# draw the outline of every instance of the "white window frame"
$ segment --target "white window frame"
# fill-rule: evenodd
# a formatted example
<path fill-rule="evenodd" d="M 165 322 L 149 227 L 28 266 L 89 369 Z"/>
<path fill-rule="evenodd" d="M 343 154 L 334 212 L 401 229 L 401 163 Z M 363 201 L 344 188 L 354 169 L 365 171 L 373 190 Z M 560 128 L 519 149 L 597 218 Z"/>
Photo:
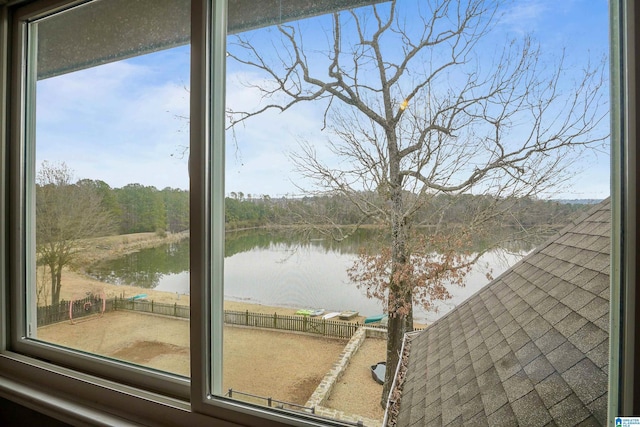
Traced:
<path fill-rule="evenodd" d="M 636 327 L 640 322 L 640 293 L 636 282 L 640 277 L 637 243 L 639 239 L 637 195 L 640 184 L 640 177 L 637 172 L 638 166 L 637 143 L 639 136 L 636 124 L 640 118 L 638 104 L 638 90 L 640 86 L 640 74 L 637 69 L 637 59 L 640 52 L 640 10 L 634 0 L 612 0 L 610 4 L 610 24 L 611 134 L 611 181 L 612 217 L 611 240 L 611 276 L 609 350 L 609 374 L 608 419 L 612 422 L 616 416 L 637 416 L 640 411 L 640 334 L 636 334 Z"/>
<path fill-rule="evenodd" d="M 212 396 L 220 393 L 221 363 L 208 364 L 210 360 L 220 361 L 222 353 L 222 283 L 224 220 L 224 108 L 226 17 L 226 1 L 192 0 L 191 143 L 191 236 L 203 236 L 191 240 L 191 294 L 201 296 L 191 300 L 191 381 L 171 375 L 79 354 L 42 343 L 34 343 L 23 338 L 25 300 L 19 283 L 25 281 L 25 242 L 23 236 L 25 201 L 19 188 L 24 145 L 24 129 L 28 123 L 16 112 L 23 111 L 25 82 L 19 73 L 24 56 L 24 24 L 14 25 L 18 21 L 33 19 L 60 6 L 79 1 L 38 0 L 34 1 L 12 1 L 0 7 L 0 118 L 0 160 L 4 172 L 0 177 L 0 306 L 0 396 L 71 424 L 123 425 L 148 424 L 205 426 L 210 425 L 313 425 L 340 424 L 303 416 L 295 417 Z M 611 71 L 613 99 L 612 108 L 612 198 L 613 202 L 612 253 L 612 290 L 609 416 L 638 414 L 639 382 L 633 364 L 640 354 L 635 333 L 637 293 L 635 287 L 638 266 L 636 262 L 637 220 L 636 131 L 637 107 L 635 57 L 640 19 L 633 20 L 637 12 L 633 0 L 611 1 L 612 40 Z"/>
<path fill-rule="evenodd" d="M 70 367 L 124 384 L 132 384 L 173 397 L 188 398 L 190 391 L 189 381 L 176 375 L 143 369 L 126 363 L 106 360 L 100 357 L 72 351 L 42 342 L 27 339 L 29 328 L 38 323 L 32 310 L 24 310 L 31 302 L 25 298 L 34 282 L 32 275 L 34 260 L 29 259 L 35 245 L 34 223 L 35 197 L 32 190 L 33 184 L 24 182 L 35 178 L 34 142 L 28 139 L 34 137 L 35 121 L 33 109 L 35 105 L 35 94 L 29 92 L 35 87 L 37 66 L 35 55 L 35 28 L 30 28 L 29 24 L 54 13 L 76 5 L 77 1 L 61 2 L 53 8 L 34 3 L 32 8 L 28 6 L 21 9 L 14 18 L 16 24 L 13 30 L 15 45 L 21 48 L 13 50 L 13 64 L 21 64 L 20 69 L 26 69 L 26 73 L 16 75 L 16 83 L 13 88 L 12 107 L 18 118 L 21 111 L 22 118 L 11 123 L 11 144 L 13 148 L 9 156 L 9 174 L 20 190 L 9 192 L 9 207 L 12 218 L 18 219 L 22 226 L 12 227 L 8 238 L 13 250 L 9 252 L 12 322 L 10 341 L 12 350 L 61 365 Z"/>

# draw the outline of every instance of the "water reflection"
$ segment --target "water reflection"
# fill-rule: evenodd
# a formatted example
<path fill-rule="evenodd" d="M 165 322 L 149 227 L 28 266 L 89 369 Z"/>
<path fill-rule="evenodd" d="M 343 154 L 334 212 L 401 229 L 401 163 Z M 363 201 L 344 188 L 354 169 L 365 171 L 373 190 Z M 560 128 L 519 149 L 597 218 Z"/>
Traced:
<path fill-rule="evenodd" d="M 356 254 L 363 245 L 378 244 L 384 241 L 384 235 L 379 231 L 371 229 L 360 229 L 350 234 L 348 238 L 339 241 L 330 236 L 318 232 L 312 233 L 306 233 L 293 229 L 281 229 L 277 230 L 267 229 L 256 229 L 252 230 L 234 231 L 226 233 L 225 250 L 225 258 L 236 254 L 257 249 L 267 249 L 275 245 L 283 245 L 292 249 L 303 247 L 314 247 L 320 250 L 337 252 L 343 254 Z"/>
<path fill-rule="evenodd" d="M 380 314 L 384 311 L 380 301 L 367 298 L 354 284 L 349 282 L 346 271 L 353 262 L 360 247 L 364 245 L 377 245 L 384 240 L 379 233 L 371 230 L 361 230 L 345 241 L 341 242 L 319 236 L 306 236 L 290 231 L 251 230 L 247 231 L 228 233 L 226 242 L 225 273 L 225 298 L 261 304 L 297 308 L 322 308 L 333 311 L 355 310 L 366 316 Z M 109 283 L 130 285 L 170 292 L 189 293 L 189 254 L 188 239 L 178 243 L 142 250 L 119 259 L 106 261 L 93 265 L 89 272 L 91 276 Z M 487 283 L 486 272 L 490 269 L 495 277 L 518 260 L 526 250 L 520 249 L 517 254 L 508 254 L 504 251 L 492 251 L 483 256 L 478 264 L 470 274 L 465 288 L 452 288 L 452 300 L 438 304 L 438 313 L 427 313 L 416 307 L 415 317 L 417 321 L 432 322 L 481 288 Z"/>
<path fill-rule="evenodd" d="M 176 276 L 187 283 L 186 290 L 188 290 L 189 250 L 188 238 L 183 241 L 146 249 L 133 253 L 117 259 L 101 261 L 89 267 L 86 272 L 92 277 L 105 282 L 120 285 L 130 285 L 150 289 L 177 291 L 173 289 L 168 289 L 164 281 L 177 281 Z"/>

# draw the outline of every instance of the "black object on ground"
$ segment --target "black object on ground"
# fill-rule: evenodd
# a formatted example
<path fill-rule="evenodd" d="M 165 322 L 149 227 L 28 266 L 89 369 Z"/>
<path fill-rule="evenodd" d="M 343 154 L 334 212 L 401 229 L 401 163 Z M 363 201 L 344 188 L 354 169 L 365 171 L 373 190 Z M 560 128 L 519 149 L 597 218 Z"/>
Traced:
<path fill-rule="evenodd" d="M 382 385 L 384 384 L 384 380 L 386 371 L 386 362 L 380 362 L 374 365 L 371 365 L 371 370 L 372 378 L 378 383 Z"/>

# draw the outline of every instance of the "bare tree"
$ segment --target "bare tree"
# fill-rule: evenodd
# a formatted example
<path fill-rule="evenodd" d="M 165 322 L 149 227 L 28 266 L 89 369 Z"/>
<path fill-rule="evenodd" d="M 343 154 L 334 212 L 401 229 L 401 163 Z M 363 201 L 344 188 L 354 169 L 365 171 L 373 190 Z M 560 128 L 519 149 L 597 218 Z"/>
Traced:
<path fill-rule="evenodd" d="M 50 276 L 47 271 L 47 265 L 43 264 L 40 272 L 36 270 L 36 298 L 37 306 L 42 306 L 47 305 L 49 299 L 49 295 L 51 290 L 50 280 Z"/>
<path fill-rule="evenodd" d="M 59 304 L 62 284 L 62 270 L 74 260 L 80 246 L 80 239 L 108 234 L 114 230 L 114 221 L 110 214 L 102 205 L 102 198 L 96 191 L 94 186 L 73 182 L 73 173 L 65 163 L 54 164 L 44 161 L 41 166 L 36 179 L 36 248 L 39 262 L 48 267 L 50 275 L 51 291 L 51 304 Z"/>
<path fill-rule="evenodd" d="M 309 32 L 301 23 L 279 25 L 271 45 L 239 35 L 229 41 L 228 57 L 261 75 L 259 80 L 243 82 L 262 96 L 256 108 L 227 111 L 231 128 L 269 110 L 285 111 L 308 100 L 323 105 L 322 128 L 331 136 L 329 147 L 340 163 L 320 157 L 313 143 L 301 143 L 301 150 L 292 156 L 298 172 L 320 192 L 338 193 L 349 198 L 359 209 L 363 218 L 375 218 L 389 227 L 390 249 L 376 258 L 365 254 L 352 269 L 351 277 L 377 296 L 385 296 L 389 313 L 386 380 L 381 403 L 385 405 L 404 333 L 412 328 L 414 296 L 430 286 L 443 292 L 421 293 L 420 302 L 424 304 L 447 294 L 439 287 L 449 274 L 462 274 L 477 256 L 445 260 L 439 255 L 440 264 L 430 272 L 423 266 L 434 259 L 416 254 L 427 254 L 411 241 L 414 214 L 438 194 L 485 194 L 489 196 L 483 209 L 473 212 L 460 235 L 473 236 L 482 225 L 504 214 L 504 199 L 539 195 L 568 177 L 568 165 L 586 149 L 597 147 L 608 138 L 608 130 L 601 130 L 606 114 L 605 61 L 584 65 L 578 73 L 568 74 L 563 53 L 550 65 L 536 43 L 528 35 L 517 40 L 498 39 L 492 32 L 499 23 L 500 1 L 480 0 L 434 0 L 414 2 L 390 2 L 334 14 L 330 30 Z M 445 255 L 452 246 L 440 248 Z"/>

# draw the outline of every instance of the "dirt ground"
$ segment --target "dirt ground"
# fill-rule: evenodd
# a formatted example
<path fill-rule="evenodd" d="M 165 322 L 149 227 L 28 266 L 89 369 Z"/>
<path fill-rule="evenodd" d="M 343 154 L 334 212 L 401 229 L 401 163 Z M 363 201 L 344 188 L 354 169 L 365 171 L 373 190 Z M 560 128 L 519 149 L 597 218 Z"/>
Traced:
<path fill-rule="evenodd" d="M 347 341 L 277 331 L 227 326 L 224 331 L 223 388 L 225 392 L 229 389 L 298 404 L 304 405 L 324 376 L 338 359 Z M 74 323 L 63 322 L 38 328 L 38 339 L 89 352 L 185 376 L 189 375 L 189 323 L 187 320 L 121 311 L 106 313 L 101 317 L 85 318 Z M 329 406 L 342 411 L 375 419 L 382 419 L 383 413 L 378 404 L 382 388 L 370 377 L 369 366 L 385 355 L 385 340 L 367 339 L 353 359 L 332 395 Z M 235 394 L 234 397 L 258 403 L 265 403 Z"/>
<path fill-rule="evenodd" d="M 347 341 L 274 331 L 228 326 L 224 331 L 223 387 L 225 391 L 229 389 L 304 405 L 326 373 L 338 358 Z M 105 314 L 102 318 L 96 317 L 73 324 L 66 322 L 46 326 L 38 329 L 38 339 L 182 375 L 189 376 L 189 321 L 129 312 L 112 312 Z"/>
<path fill-rule="evenodd" d="M 386 341 L 382 339 L 367 338 L 351 360 L 349 365 L 333 390 L 326 406 L 334 409 L 369 418 L 382 420 L 384 412 L 380 404 L 380 400 L 383 386 L 374 381 L 371 375 L 370 366 L 386 359 Z"/>

